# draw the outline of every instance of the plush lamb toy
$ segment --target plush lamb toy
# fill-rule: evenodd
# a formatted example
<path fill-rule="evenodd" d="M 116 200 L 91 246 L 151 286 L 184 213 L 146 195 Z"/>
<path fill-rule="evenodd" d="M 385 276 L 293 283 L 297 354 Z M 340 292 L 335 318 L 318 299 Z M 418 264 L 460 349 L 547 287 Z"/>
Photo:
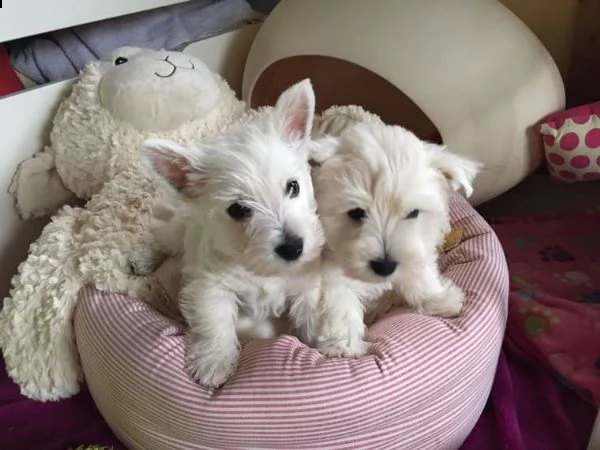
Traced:
<path fill-rule="evenodd" d="M 183 53 L 123 48 L 84 68 L 70 95 L 62 103 L 55 118 L 49 147 L 19 167 L 11 189 L 22 217 L 33 217 L 50 213 L 74 196 L 84 199 L 91 198 L 83 208 L 63 206 L 31 247 L 28 258 L 20 266 L 0 315 L 0 342 L 8 373 L 27 397 L 44 401 L 64 398 L 78 392 L 82 374 L 74 341 L 71 321 L 80 287 L 90 284 L 100 289 L 140 295 L 149 284 L 130 273 L 129 254 L 150 219 L 153 205 L 166 192 L 148 176 L 138 160 L 138 145 L 142 139 L 154 136 L 166 137 L 184 144 L 221 131 L 246 118 L 245 103 L 238 100 L 230 87 L 199 60 Z"/>
<path fill-rule="evenodd" d="M 196 58 L 179 52 L 159 52 L 124 46 L 85 68 L 67 100 L 62 103 L 56 115 L 50 137 L 50 145 L 42 152 L 21 164 L 10 187 L 17 208 L 23 219 L 53 213 L 74 195 L 87 200 L 137 158 L 137 141 L 155 131 L 185 141 L 194 136 L 208 134 L 220 129 L 245 110 L 245 104 L 238 100 L 228 85 Z"/>

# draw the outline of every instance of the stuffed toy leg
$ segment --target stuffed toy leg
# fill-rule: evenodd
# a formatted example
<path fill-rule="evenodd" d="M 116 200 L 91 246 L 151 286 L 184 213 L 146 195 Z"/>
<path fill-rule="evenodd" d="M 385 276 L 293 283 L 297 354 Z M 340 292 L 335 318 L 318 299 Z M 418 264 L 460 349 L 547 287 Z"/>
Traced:
<path fill-rule="evenodd" d="M 21 388 L 22 394 L 30 398 L 43 401 L 56 400 L 68 397 L 78 392 L 82 376 L 71 324 L 80 289 L 89 283 L 100 289 L 122 292 L 143 297 L 147 291 L 147 281 L 131 275 L 129 268 L 129 254 L 149 219 L 155 194 L 155 184 L 136 170 L 124 172 L 110 182 L 82 208 L 63 207 L 45 228 L 37 241 L 31 246 L 29 255 L 19 268 L 19 272 L 13 279 L 13 286 L 0 314 L 0 342 L 8 374 Z"/>

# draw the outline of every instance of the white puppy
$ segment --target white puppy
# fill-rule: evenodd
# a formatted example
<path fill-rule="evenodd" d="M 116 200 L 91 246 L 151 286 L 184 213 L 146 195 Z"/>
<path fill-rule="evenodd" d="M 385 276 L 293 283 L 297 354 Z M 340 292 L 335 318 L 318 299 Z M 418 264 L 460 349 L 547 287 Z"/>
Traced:
<path fill-rule="evenodd" d="M 305 321 L 313 317 L 304 311 L 314 307 L 319 295 L 319 258 L 324 239 L 317 213 L 310 173 L 308 143 L 313 120 L 315 99 L 310 81 L 304 80 L 283 93 L 273 108 L 264 110 L 251 122 L 219 136 L 203 140 L 189 149 L 169 141 L 153 139 L 142 143 L 142 158 L 150 168 L 182 194 L 186 203 L 183 213 L 177 212 L 165 225 L 154 230 L 156 248 L 182 256 L 183 286 L 180 295 L 181 311 L 189 326 L 189 344 L 188 365 L 191 376 L 202 384 L 213 387 L 223 384 L 236 368 L 239 342 L 236 330 L 247 334 L 251 326 L 287 312 L 294 327 L 303 335 L 312 335 L 315 324 Z M 258 334 L 270 333 L 258 330 Z"/>
<path fill-rule="evenodd" d="M 323 291 L 320 308 L 321 329 L 316 346 L 324 353 L 331 356 L 361 356 L 367 351 L 363 319 L 365 307 L 391 289 L 395 291 L 399 301 L 403 301 L 420 313 L 448 317 L 459 315 L 465 297 L 460 288 L 441 275 L 438 269 L 438 249 L 449 229 L 449 193 L 462 187 L 468 197 L 472 192 L 471 184 L 479 169 L 479 164 L 449 152 L 442 146 L 422 141 L 405 128 L 376 123 L 350 123 L 335 136 L 316 137 L 313 146 L 313 159 L 321 165 L 313 170 L 313 179 L 319 212 L 325 233 L 326 245 L 323 254 Z"/>

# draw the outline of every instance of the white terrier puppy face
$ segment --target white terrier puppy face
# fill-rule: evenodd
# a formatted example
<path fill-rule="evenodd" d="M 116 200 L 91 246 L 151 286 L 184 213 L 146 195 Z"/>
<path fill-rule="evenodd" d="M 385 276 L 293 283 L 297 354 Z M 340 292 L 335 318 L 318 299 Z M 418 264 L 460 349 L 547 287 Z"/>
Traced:
<path fill-rule="evenodd" d="M 219 254 L 244 266 L 247 270 L 260 275 L 271 275 L 295 269 L 318 257 L 324 239 L 316 211 L 316 204 L 310 176 L 309 156 L 307 147 L 314 114 L 314 93 L 307 79 L 286 90 L 279 98 L 274 108 L 263 112 L 253 121 L 225 134 L 206 139 L 190 148 L 183 148 L 170 141 L 151 139 L 142 144 L 143 159 L 150 168 L 186 197 L 190 204 L 192 226 L 202 227 L 204 246 L 208 242 Z"/>
<path fill-rule="evenodd" d="M 312 158 L 321 165 L 313 171 L 313 178 L 319 211 L 325 232 L 327 243 L 335 258 L 350 276 L 368 282 L 384 282 L 401 271 L 416 274 L 427 259 L 434 255 L 449 227 L 448 202 L 449 193 L 462 187 L 468 197 L 472 192 L 471 183 L 479 169 L 479 164 L 449 152 L 442 146 L 421 141 L 412 133 L 399 126 L 360 123 L 343 131 L 339 137 L 328 136 L 313 143 Z"/>

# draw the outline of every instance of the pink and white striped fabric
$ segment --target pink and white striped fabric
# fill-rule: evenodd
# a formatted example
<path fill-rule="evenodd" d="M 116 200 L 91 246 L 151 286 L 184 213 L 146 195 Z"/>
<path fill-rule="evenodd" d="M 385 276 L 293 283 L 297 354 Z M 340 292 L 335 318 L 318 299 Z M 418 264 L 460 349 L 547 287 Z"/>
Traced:
<path fill-rule="evenodd" d="M 463 287 L 468 297 L 465 309 L 460 318 L 448 320 L 409 313 L 392 313 L 371 327 L 368 339 L 372 343 L 368 355 L 359 359 L 329 359 L 290 336 L 248 343 L 243 347 L 238 370 L 229 382 L 219 390 L 207 390 L 194 383 L 183 370 L 186 341 L 183 329 L 139 301 L 122 295 L 102 293 L 90 288 L 82 291 L 74 321 L 77 343 L 88 385 L 100 411 L 117 436 L 130 448 L 147 450 L 204 449 L 454 449 L 459 447 L 475 425 L 490 392 L 505 327 L 507 312 L 508 278 L 503 251 L 493 231 L 465 200 L 457 196 L 451 202 L 453 225 L 465 232 L 465 241 L 444 256 L 442 266 L 445 273 Z"/>

